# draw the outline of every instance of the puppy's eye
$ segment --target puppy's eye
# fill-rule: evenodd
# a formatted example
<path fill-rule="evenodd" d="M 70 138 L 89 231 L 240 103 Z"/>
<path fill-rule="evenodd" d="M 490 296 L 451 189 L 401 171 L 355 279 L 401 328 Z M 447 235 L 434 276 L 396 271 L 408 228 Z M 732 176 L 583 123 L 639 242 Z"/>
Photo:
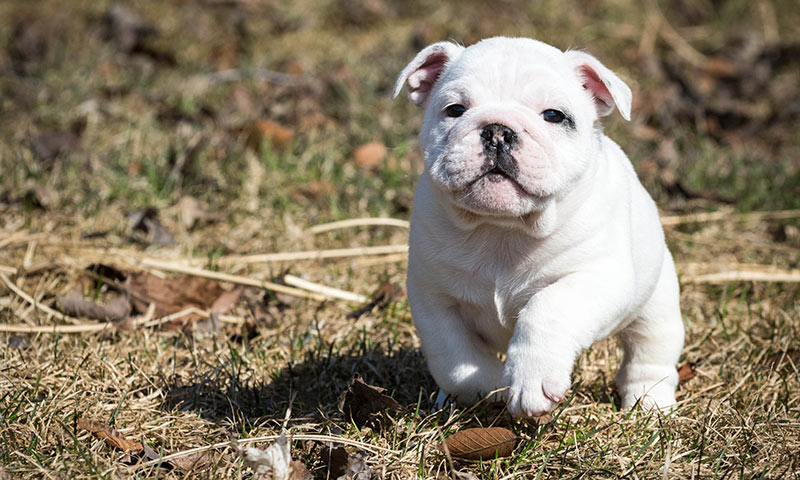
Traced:
<path fill-rule="evenodd" d="M 445 112 L 448 117 L 459 117 L 463 115 L 466 110 L 466 106 L 459 104 L 448 105 L 445 109 Z"/>
<path fill-rule="evenodd" d="M 553 123 L 560 123 L 564 121 L 567 117 L 564 113 L 558 110 L 550 109 L 546 109 L 541 114 L 543 119 L 548 122 Z"/>

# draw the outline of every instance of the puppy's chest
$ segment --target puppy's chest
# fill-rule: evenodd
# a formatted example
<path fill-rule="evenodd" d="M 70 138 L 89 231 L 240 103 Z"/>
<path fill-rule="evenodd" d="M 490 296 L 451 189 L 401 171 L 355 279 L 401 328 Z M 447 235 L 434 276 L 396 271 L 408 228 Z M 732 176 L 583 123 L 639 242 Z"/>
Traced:
<path fill-rule="evenodd" d="M 544 285 L 535 268 L 523 262 L 513 263 L 489 263 L 478 261 L 471 264 L 467 262 L 459 262 L 450 266 L 448 280 L 445 284 L 449 294 L 458 302 L 460 312 L 465 322 L 470 323 L 480 329 L 497 327 L 498 326 L 513 329 L 518 313 Z"/>

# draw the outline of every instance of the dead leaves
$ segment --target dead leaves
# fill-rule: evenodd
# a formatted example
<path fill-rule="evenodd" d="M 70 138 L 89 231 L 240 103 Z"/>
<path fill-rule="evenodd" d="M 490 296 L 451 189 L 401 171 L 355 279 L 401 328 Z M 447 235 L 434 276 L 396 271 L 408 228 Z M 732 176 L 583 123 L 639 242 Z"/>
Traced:
<path fill-rule="evenodd" d="M 166 246 L 172 246 L 176 244 L 174 238 L 167 228 L 158 220 L 158 211 L 154 208 L 147 208 L 146 210 L 133 212 L 129 215 L 132 232 L 132 239 L 142 244 L 152 244 Z"/>
<path fill-rule="evenodd" d="M 683 385 L 688 382 L 692 379 L 697 375 L 695 364 L 694 362 L 687 362 L 677 368 L 678 374 L 678 384 L 679 386 Z"/>
<path fill-rule="evenodd" d="M 77 290 L 67 295 L 58 297 L 58 302 L 61 307 L 61 311 L 67 315 L 78 317 L 83 317 L 100 321 L 121 321 L 127 318 L 130 312 L 131 308 L 129 300 L 123 295 L 118 295 L 106 304 L 102 305 L 84 297 Z"/>
<path fill-rule="evenodd" d="M 441 442 L 438 448 L 447 454 L 466 460 L 487 460 L 511 455 L 519 439 L 514 433 L 507 429 L 499 427 L 489 427 L 487 428 L 471 428 L 460 431 Z"/>
<path fill-rule="evenodd" d="M 115 449 L 120 450 L 126 454 L 125 463 L 135 463 L 139 461 L 151 461 L 160 459 L 161 455 L 145 443 L 128 439 L 117 430 L 102 421 L 82 417 L 77 420 L 77 427 L 90 433 L 95 437 L 104 441 L 109 446 Z M 166 464 L 187 472 L 203 470 L 212 465 L 216 459 L 210 451 L 205 450 L 165 460 Z"/>
<path fill-rule="evenodd" d="M 353 159 L 357 167 L 364 170 L 377 170 L 382 164 L 387 155 L 387 148 L 383 143 L 377 142 L 371 142 L 362 145 L 356 148 L 353 153 Z"/>
<path fill-rule="evenodd" d="M 233 447 L 244 462 L 248 466 L 254 471 L 254 480 L 311 480 L 312 478 L 305 466 L 300 462 L 292 460 L 290 444 L 284 432 L 265 450 L 252 447 L 240 447 L 234 442 Z"/>
<path fill-rule="evenodd" d="M 98 303 L 81 295 L 79 290 L 57 299 L 63 313 L 71 316 L 88 318 L 93 320 L 119 322 L 126 319 L 130 313 L 146 314 L 152 304 L 154 309 L 152 316 L 162 317 L 184 311 L 192 307 L 210 312 L 211 318 L 207 320 L 205 315 L 190 313 L 183 315 L 171 322 L 175 326 L 182 326 L 187 334 L 220 329 L 215 315 L 224 315 L 236 307 L 244 298 L 245 289 L 241 288 L 226 290 L 216 281 L 192 276 L 169 277 L 163 278 L 144 271 L 140 272 L 123 271 L 107 265 L 95 264 L 85 269 L 92 280 L 92 289 L 100 282 L 101 287 L 120 292 L 105 304 Z M 254 302 L 256 307 L 260 307 L 260 302 Z"/>
<path fill-rule="evenodd" d="M 126 285 L 130 292 L 135 295 L 133 301 L 135 308 L 138 312 L 145 312 L 151 302 L 156 305 L 155 315 L 159 317 L 177 312 L 191 306 L 203 309 L 209 309 L 218 298 L 225 293 L 224 289 L 215 281 L 197 277 L 185 276 L 170 278 L 162 278 L 146 272 L 129 274 Z"/>
<path fill-rule="evenodd" d="M 339 402 L 339 409 L 349 421 L 360 427 L 369 424 L 379 424 L 386 413 L 401 412 L 405 410 L 397 401 L 384 393 L 386 389 L 365 383 L 360 375 L 356 375 L 346 390 L 341 394 Z"/>
<path fill-rule="evenodd" d="M 295 130 L 268 119 L 264 119 L 237 129 L 246 136 L 246 146 L 257 153 L 261 150 L 262 142 L 266 142 L 275 150 L 279 151 L 288 149 L 293 145 L 295 134 Z"/>
<path fill-rule="evenodd" d="M 97 438 L 105 441 L 107 445 L 125 452 L 141 452 L 144 448 L 140 442 L 128 440 L 122 434 L 112 427 L 100 421 L 88 419 L 82 417 L 77 420 L 77 427 L 92 433 Z"/>

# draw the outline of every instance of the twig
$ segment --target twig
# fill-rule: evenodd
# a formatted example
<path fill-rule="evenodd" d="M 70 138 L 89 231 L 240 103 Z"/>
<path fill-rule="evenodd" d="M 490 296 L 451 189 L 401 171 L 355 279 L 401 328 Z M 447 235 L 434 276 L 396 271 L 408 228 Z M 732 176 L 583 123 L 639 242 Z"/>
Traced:
<path fill-rule="evenodd" d="M 37 301 L 14 284 L 5 273 L 0 273 L 0 278 L 11 291 L 38 309 L 42 311 L 66 321 L 76 322 L 80 322 L 80 320 L 69 316 L 55 310 Z"/>
<path fill-rule="evenodd" d="M 319 293 L 328 297 L 341 299 L 347 301 L 357 303 L 364 303 L 369 299 L 362 295 L 347 291 L 342 290 L 327 286 L 308 281 L 293 275 L 288 274 L 283 277 L 284 282 L 289 285 L 309 291 Z"/>
<path fill-rule="evenodd" d="M 398 253 L 403 253 L 408 251 L 408 246 L 404 244 L 402 245 L 390 245 L 370 247 L 364 247 L 324 250 L 304 251 L 236 256 L 223 257 L 219 259 L 219 265 L 235 265 L 261 263 L 304 260 L 317 260 L 335 258 L 364 256 L 375 255 L 384 255 Z"/>
<path fill-rule="evenodd" d="M 685 284 L 692 283 L 696 284 L 703 283 L 710 283 L 714 284 L 738 281 L 771 282 L 794 283 L 800 282 L 800 270 L 794 270 L 774 272 L 749 271 L 745 270 L 733 270 L 721 272 L 686 276 L 681 276 L 681 283 Z"/>
<path fill-rule="evenodd" d="M 194 307 L 189 307 L 180 311 L 151 320 L 149 319 L 135 324 L 136 326 L 151 327 L 157 326 L 166 323 L 194 314 L 207 318 L 211 316 L 210 312 Z M 222 322 L 231 324 L 240 325 L 246 322 L 241 318 L 229 315 L 217 315 L 217 318 Z"/>
<path fill-rule="evenodd" d="M 308 292 L 295 288 L 266 281 L 262 281 L 240 276 L 196 268 L 179 265 L 164 261 L 149 258 L 141 259 L 141 264 L 144 266 L 172 272 L 179 273 L 237 284 L 267 289 L 293 296 L 304 298 L 308 298 L 321 301 L 330 298 L 321 294 Z"/>
<path fill-rule="evenodd" d="M 362 226 L 392 226 L 409 229 L 409 222 L 405 220 L 390 218 L 357 218 L 316 225 L 308 229 L 309 233 L 316 234 L 332 230 Z"/>
<path fill-rule="evenodd" d="M 19 324 L 0 324 L 0 332 L 11 333 L 90 333 L 104 330 L 109 327 L 113 327 L 119 322 L 106 322 L 99 323 L 68 325 L 45 325 L 35 326 Z M 154 304 L 151 304 L 147 312 L 134 322 L 134 327 L 151 327 L 163 324 L 193 314 L 199 315 L 208 318 L 210 313 L 195 307 L 190 307 L 175 313 L 152 319 L 152 315 L 155 308 Z M 227 323 L 240 325 L 244 323 L 243 319 L 234 316 L 226 315 L 219 315 L 217 318 L 221 321 Z"/>
<path fill-rule="evenodd" d="M 366 267 L 385 264 L 390 263 L 395 263 L 405 261 L 408 257 L 408 253 L 399 253 L 378 257 L 364 258 L 355 260 L 352 262 L 352 266 L 357 267 Z"/>
<path fill-rule="evenodd" d="M 788 219 L 800 217 L 800 210 L 782 210 L 778 211 L 766 211 L 743 213 L 738 214 L 724 211 L 704 212 L 684 215 L 664 216 L 661 217 L 661 222 L 663 226 L 673 226 L 688 223 L 698 223 L 724 220 L 747 221 L 767 219 L 775 220 L 780 219 Z"/>
<path fill-rule="evenodd" d="M 113 325 L 110 321 L 105 323 L 91 324 L 59 325 L 46 325 L 34 326 L 19 324 L 0 324 L 0 332 L 9 333 L 87 333 L 101 331 Z"/>
<path fill-rule="evenodd" d="M 3 273 L 11 275 L 16 275 L 18 271 L 16 268 L 4 265 L 0 265 L 0 273 Z"/>
<path fill-rule="evenodd" d="M 0 240 L 0 249 L 12 244 L 17 243 L 24 243 L 33 240 L 39 240 L 47 237 L 49 234 L 41 233 L 29 234 L 25 232 L 17 232 L 2 240 Z"/>
<path fill-rule="evenodd" d="M 344 438 L 327 435 L 313 434 L 296 434 L 291 436 L 290 440 L 333 442 L 357 447 L 375 454 L 385 453 L 396 454 L 399 453 L 394 450 Z M 155 465 L 177 458 L 190 455 L 204 451 L 230 447 L 231 441 L 227 441 L 194 448 L 166 455 L 158 459 L 148 461 L 134 466 L 134 470 Z M 280 435 L 266 435 L 268 436 L 255 437 L 235 440 L 236 444 L 244 444 L 269 441 L 275 441 Z"/>

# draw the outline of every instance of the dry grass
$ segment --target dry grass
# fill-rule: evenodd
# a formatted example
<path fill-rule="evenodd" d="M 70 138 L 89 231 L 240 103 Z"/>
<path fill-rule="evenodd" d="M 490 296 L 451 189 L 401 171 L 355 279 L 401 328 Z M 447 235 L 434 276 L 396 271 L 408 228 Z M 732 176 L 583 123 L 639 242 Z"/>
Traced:
<path fill-rule="evenodd" d="M 332 443 L 366 455 L 366 462 L 381 478 L 457 478 L 453 469 L 484 478 L 800 478 L 800 293 L 797 281 L 800 247 L 797 117 L 768 126 L 728 127 L 724 136 L 698 119 L 693 125 L 651 92 L 666 95 L 665 78 L 652 73 L 659 58 L 704 64 L 745 30 L 772 41 L 800 42 L 800 14 L 791 2 L 659 2 L 662 15 L 637 3 L 506 2 L 501 5 L 446 3 L 431 10 L 421 2 L 358 1 L 324 2 L 144 2 L 130 4 L 162 31 L 147 46 L 174 56 L 174 65 L 146 54 L 125 54 L 102 36 L 101 19 L 109 3 L 88 1 L 69 3 L 0 3 L 0 302 L 0 323 L 27 326 L 28 332 L 0 332 L 0 478 L 251 478 L 251 473 L 230 455 L 229 439 L 272 439 L 285 427 L 293 437 L 293 453 L 318 478 L 327 478 L 323 452 Z M 104 301 L 112 289 L 87 275 L 84 267 L 97 262 L 169 276 L 179 271 L 215 276 L 229 288 L 242 283 L 267 287 L 286 273 L 336 290 L 317 289 L 311 295 L 371 294 L 383 282 L 404 283 L 406 230 L 400 222 L 313 229 L 314 225 L 353 218 L 386 217 L 406 220 L 419 162 L 412 139 L 420 121 L 411 106 L 387 100 L 393 77 L 421 44 L 451 37 L 466 43 L 499 33 L 533 35 L 562 47 L 587 47 L 634 84 L 639 115 L 628 126 L 612 119 L 606 129 L 623 145 L 664 212 L 667 238 L 680 270 L 687 337 L 682 361 L 695 361 L 698 375 L 679 389 L 679 409 L 668 416 L 616 411 L 612 378 L 621 357 L 613 339 L 595 345 L 581 356 L 570 397 L 545 425 L 514 420 L 490 403 L 444 412 L 434 410 L 435 386 L 426 370 L 404 297 L 356 319 L 347 316 L 357 305 L 338 299 L 278 297 L 269 303 L 270 320 L 258 319 L 243 304 L 227 314 L 219 331 L 190 333 L 147 313 L 121 328 L 51 314 L 37 305 L 55 308 L 55 298 L 75 289 Z M 191 473 L 161 465 L 125 463 L 123 454 L 76 427 L 80 416 L 101 420 L 164 455 L 209 447 L 215 462 Z M 444 437 L 464 427 L 505 426 L 524 438 L 512 457 L 480 462 L 451 462 L 435 447 Z M 357 428 L 337 408 L 338 397 L 356 373 L 387 390 L 407 410 L 381 426 Z M 133 241 L 127 213 L 154 206 L 176 243 L 166 247 Z M 87 121 L 78 146 L 49 157 L 35 153 L 38 136 L 52 131 L 65 132 L 78 117 Z M 391 147 L 379 168 L 356 168 L 350 158 L 354 147 L 375 139 Z M 294 130 L 291 145 L 271 145 L 271 135 L 253 141 L 246 129 L 266 118 Z M 179 200 L 187 195 L 209 204 L 197 226 L 184 226 Z M 16 58 L 15 24 L 32 31 L 33 57 Z M 206 74 L 232 68 L 268 77 L 209 83 L 223 77 Z M 697 195 L 676 190 L 666 174 L 678 174 Z M 31 333 L 55 325 L 92 332 Z M 289 82 L 258 69 L 303 73 Z M 724 205 L 715 194 L 734 197 L 734 206 Z M 37 38 L 45 38 L 44 53 L 35 53 Z M 309 285 L 295 279 L 290 294 Z M 730 279 L 732 271 L 756 276 Z M 781 70 L 773 81 L 786 88 Z"/>

